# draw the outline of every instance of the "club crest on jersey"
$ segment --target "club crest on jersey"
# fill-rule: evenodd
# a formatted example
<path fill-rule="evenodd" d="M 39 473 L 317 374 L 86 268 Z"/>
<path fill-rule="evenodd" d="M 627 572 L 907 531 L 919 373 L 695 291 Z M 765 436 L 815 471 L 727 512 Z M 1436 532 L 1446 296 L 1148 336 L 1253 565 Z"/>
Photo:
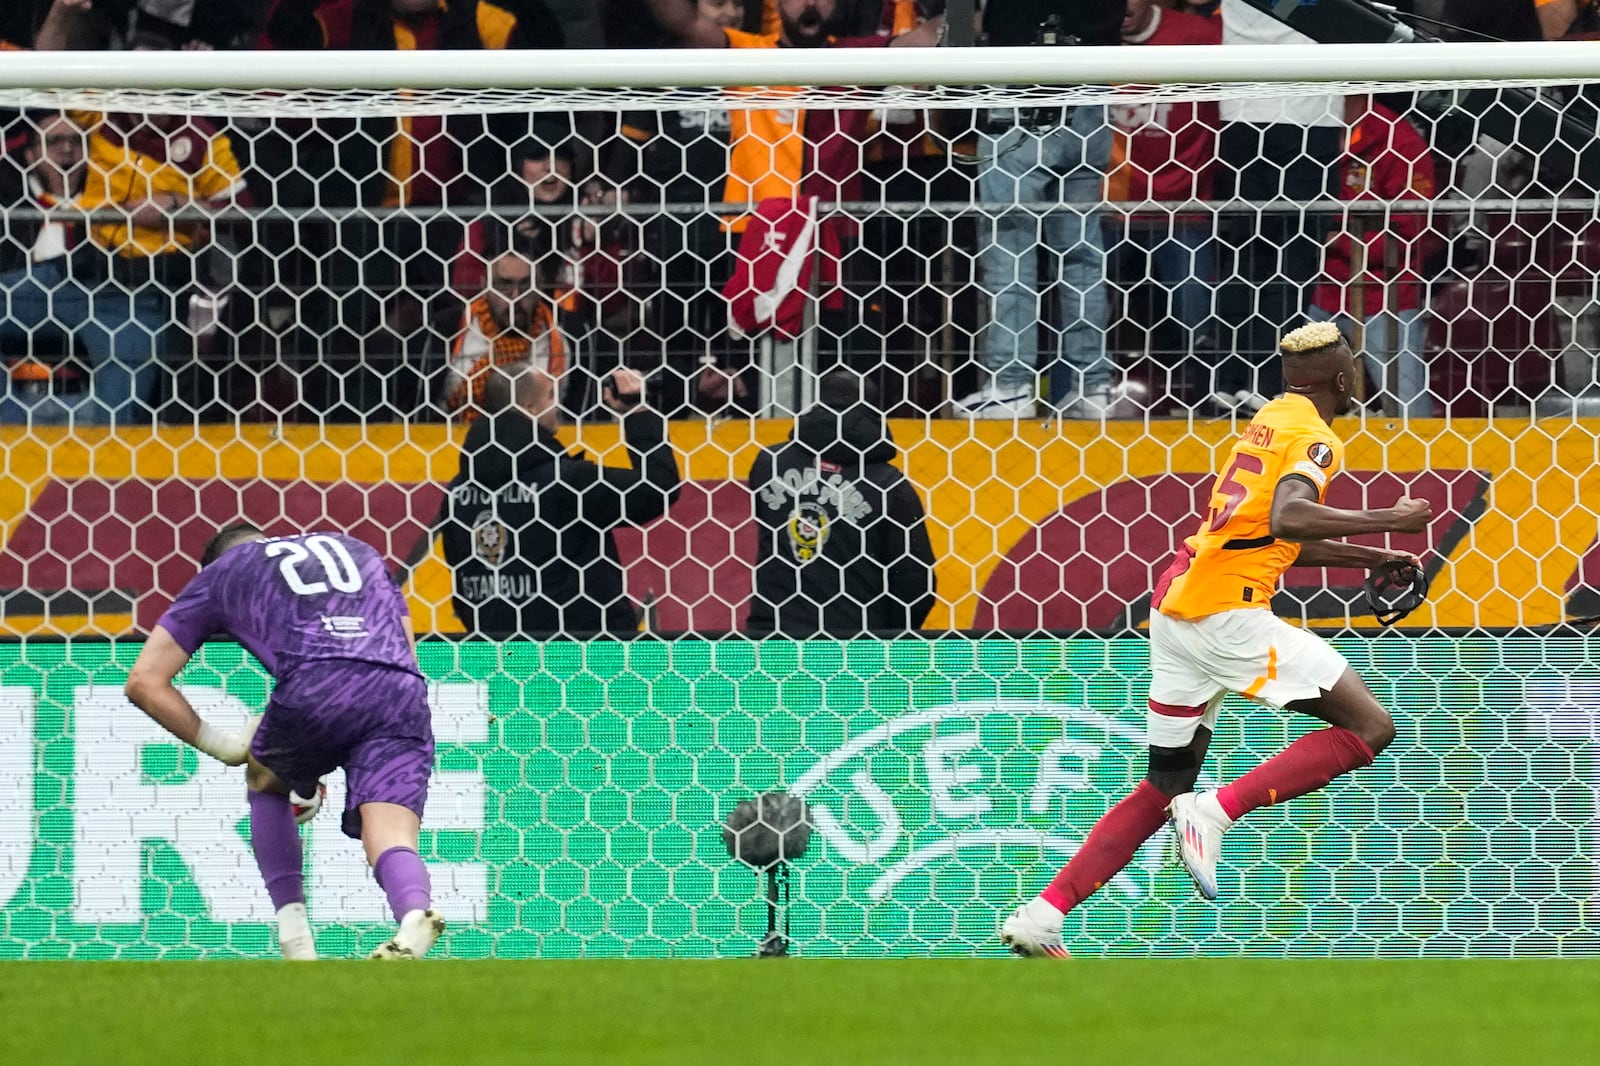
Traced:
<path fill-rule="evenodd" d="M 1316 442 L 1309 446 L 1307 453 L 1312 462 L 1322 469 L 1326 469 L 1330 467 L 1333 461 L 1333 451 L 1330 445 L 1324 442 Z"/>
<path fill-rule="evenodd" d="M 486 510 L 479 513 L 474 520 L 472 531 L 473 550 L 475 555 L 491 566 L 498 566 L 505 551 L 508 535 L 506 527 L 495 519 L 492 511 Z"/>
<path fill-rule="evenodd" d="M 802 502 L 791 512 L 787 525 L 791 551 L 797 561 L 803 564 L 812 560 L 820 551 L 829 534 L 830 520 L 828 513 L 815 502 Z"/>

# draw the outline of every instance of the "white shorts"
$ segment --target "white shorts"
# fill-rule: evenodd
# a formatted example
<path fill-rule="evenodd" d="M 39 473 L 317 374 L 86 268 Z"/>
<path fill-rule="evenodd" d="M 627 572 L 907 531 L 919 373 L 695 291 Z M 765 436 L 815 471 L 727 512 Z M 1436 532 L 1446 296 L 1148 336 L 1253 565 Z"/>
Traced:
<path fill-rule="evenodd" d="M 1349 667 L 1343 656 L 1315 633 L 1290 625 L 1264 609 L 1238 609 L 1187 622 L 1153 611 L 1150 621 L 1150 702 L 1148 718 L 1149 745 L 1181 748 L 1191 742 L 1199 725 L 1214 729 L 1220 704 L 1230 691 L 1276 708 L 1329 691 Z"/>

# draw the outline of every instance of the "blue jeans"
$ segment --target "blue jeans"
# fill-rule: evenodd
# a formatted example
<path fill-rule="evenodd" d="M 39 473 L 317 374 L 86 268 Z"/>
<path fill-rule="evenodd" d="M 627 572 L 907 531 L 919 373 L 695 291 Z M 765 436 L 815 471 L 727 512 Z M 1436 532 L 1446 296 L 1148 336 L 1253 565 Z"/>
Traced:
<path fill-rule="evenodd" d="M 1105 332 L 1108 316 L 1104 241 L 1101 232 L 1102 183 L 1110 161 L 1111 131 L 1102 106 L 1076 106 L 1065 126 L 1046 129 L 1006 128 L 979 135 L 979 195 L 990 225 L 979 258 L 980 284 L 992 301 L 991 319 L 983 334 L 978 357 L 997 387 L 1007 390 L 1032 387 L 1037 369 L 1050 371 L 1049 398 L 1058 407 L 1081 392 L 1102 392 L 1112 384 L 1113 368 L 1106 355 Z M 1060 313 L 1059 354 L 1041 352 L 1038 335 L 1041 310 L 1040 255 L 1053 262 Z M 1045 214 L 1019 205 L 1042 202 L 1061 205 Z"/>
<path fill-rule="evenodd" d="M 1361 352 L 1377 384 L 1385 412 L 1408 417 L 1430 417 L 1434 411 L 1433 399 L 1428 387 L 1427 367 L 1423 356 L 1426 325 L 1419 309 L 1397 312 L 1384 312 L 1368 317 L 1363 324 Z M 1313 305 L 1306 313 L 1307 318 L 1321 322 L 1333 322 L 1349 337 L 1356 320 L 1347 313 L 1333 314 Z M 1392 364 L 1396 370 L 1393 388 L 1388 385 L 1387 369 Z"/>
<path fill-rule="evenodd" d="M 1168 315 L 1180 327 L 1183 348 L 1170 354 L 1173 392 L 1192 403 L 1210 390 L 1211 369 L 1216 361 L 1218 326 L 1213 304 L 1216 275 L 1216 257 L 1211 219 L 1200 217 L 1135 217 L 1128 220 L 1127 241 L 1149 255 L 1149 275 L 1171 294 Z"/>
<path fill-rule="evenodd" d="M 154 417 L 153 403 L 158 374 L 156 358 L 157 339 L 170 323 L 170 297 L 154 285 L 144 285 L 132 291 L 107 281 L 91 291 L 80 281 L 66 277 L 63 262 L 48 262 L 0 275 L 0 300 L 4 300 L 5 314 L 0 319 L 0 350 L 31 350 L 36 333 L 50 333 L 82 351 L 91 365 L 90 388 L 79 397 L 42 396 L 35 398 L 18 395 L 8 383 L 0 404 L 0 423 L 39 423 L 150 424 Z"/>

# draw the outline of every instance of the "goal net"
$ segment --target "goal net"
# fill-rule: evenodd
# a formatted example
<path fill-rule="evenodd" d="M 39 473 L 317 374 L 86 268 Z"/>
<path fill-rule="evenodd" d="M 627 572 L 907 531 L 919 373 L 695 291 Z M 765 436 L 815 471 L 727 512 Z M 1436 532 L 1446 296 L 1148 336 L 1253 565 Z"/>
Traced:
<path fill-rule="evenodd" d="M 1373 768 L 1230 833 L 1219 905 L 1200 902 L 1161 834 L 1067 922 L 1067 946 L 1085 955 L 1595 955 L 1597 667 L 1584 618 L 1600 614 L 1594 480 L 1600 422 L 1598 60 L 1567 47 L 1205 48 L 1186 48 L 200 54 L 0 55 L 6 155 L 0 162 L 0 531 L 0 958 L 271 955 L 271 909 L 249 857 L 239 776 L 173 742 L 125 701 L 121 687 L 143 636 L 195 572 L 208 534 L 241 518 L 276 534 L 337 528 L 378 547 L 409 597 L 440 750 L 422 839 L 453 957 L 708 956 L 752 954 L 767 933 L 766 880 L 730 856 L 722 824 L 739 803 L 776 790 L 804 799 L 810 846 L 788 864 L 788 936 L 807 955 L 981 954 L 997 951 L 996 924 L 1076 851 L 1096 818 L 1143 774 L 1150 586 L 1208 506 L 1219 462 L 1279 380 L 1276 340 L 1309 318 L 1335 321 L 1365 357 L 1332 504 L 1356 508 L 1426 497 L 1436 518 L 1426 535 L 1386 541 L 1422 556 L 1433 587 L 1426 605 L 1380 632 L 1353 571 L 1293 570 L 1272 608 L 1331 637 L 1399 721 L 1399 739 Z M 494 408 L 495 375 L 531 364 L 555 380 L 558 443 L 620 468 L 632 462 L 604 385 L 619 366 L 639 372 L 684 479 L 666 513 L 612 529 L 622 585 L 597 636 L 590 612 L 504 633 L 462 623 L 518 548 L 494 522 L 468 522 L 476 586 L 440 541 L 465 441 Z M 753 636 L 752 606 L 783 619 L 753 565 L 763 549 L 792 569 L 847 538 L 864 453 L 902 470 L 926 515 L 927 564 L 907 536 L 861 540 L 861 574 L 912 573 L 928 593 L 875 615 L 850 591 L 784 593 L 849 607 L 847 622 Z M 335 774 L 326 812 L 307 828 L 308 904 L 322 954 L 356 953 L 387 935 L 384 901 L 337 822 L 344 786 Z M 871 440 L 833 440 L 806 472 L 751 484 L 752 472 L 840 380 L 867 400 Z M 207 643 L 180 681 L 204 716 L 224 725 L 261 710 L 271 681 L 237 645 Z M 1230 700 L 1201 784 L 1229 780 L 1279 749 L 1308 723 Z M 790 509 L 769 529 L 759 517 L 763 489 Z M 606 520 L 579 509 L 596 555 Z"/>

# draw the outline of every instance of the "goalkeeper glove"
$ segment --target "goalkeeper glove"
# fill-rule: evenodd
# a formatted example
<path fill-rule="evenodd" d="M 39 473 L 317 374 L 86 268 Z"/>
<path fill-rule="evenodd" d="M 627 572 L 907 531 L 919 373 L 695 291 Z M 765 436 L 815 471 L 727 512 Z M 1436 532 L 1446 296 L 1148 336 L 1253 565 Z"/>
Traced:
<path fill-rule="evenodd" d="M 313 819 L 320 810 L 327 793 L 327 785 L 320 780 L 309 798 L 303 797 L 292 788 L 289 793 L 289 799 L 297 824 L 303 825 Z"/>

